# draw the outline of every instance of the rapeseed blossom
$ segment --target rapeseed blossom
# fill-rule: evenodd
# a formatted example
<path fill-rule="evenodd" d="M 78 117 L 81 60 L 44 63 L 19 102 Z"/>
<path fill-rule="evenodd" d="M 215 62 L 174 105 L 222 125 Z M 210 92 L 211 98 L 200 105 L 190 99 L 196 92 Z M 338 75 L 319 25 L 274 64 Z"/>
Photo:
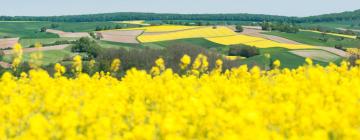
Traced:
<path fill-rule="evenodd" d="M 77 75 L 74 79 L 62 76 L 66 68 L 57 63 L 54 68 L 55 72 L 54 78 L 42 69 L 32 70 L 17 77 L 8 72 L 4 73 L 0 79 L 0 139 L 118 139 L 143 140 L 162 139 L 166 140 L 181 139 L 208 139 L 283 140 L 314 139 L 319 140 L 360 139 L 360 115 L 359 111 L 360 103 L 360 66 L 349 67 L 348 63 L 344 62 L 339 66 L 332 64 L 325 67 L 313 64 L 311 59 L 306 59 L 307 64 L 295 69 L 281 69 L 277 68 L 267 71 L 261 70 L 257 67 L 249 68 L 245 65 L 222 72 L 206 72 L 208 64 L 206 55 L 199 55 L 194 61 L 191 71 L 199 72 L 180 76 L 165 67 L 165 61 L 161 58 L 157 59 L 154 66 L 159 72 L 155 74 L 150 74 L 143 70 L 133 69 L 128 70 L 123 78 L 119 79 L 106 72 L 98 72 L 92 75 L 82 73 L 81 56 L 75 56 L 73 68 Z M 222 68 L 222 60 L 216 60 L 216 68 Z M 281 62 L 277 60 L 273 65 L 279 67 Z"/>
<path fill-rule="evenodd" d="M 110 69 L 112 72 L 117 72 L 118 71 L 121 64 L 121 60 L 119 59 L 114 59 L 111 64 Z"/>
<path fill-rule="evenodd" d="M 16 43 L 13 48 L 12 50 L 13 52 L 13 58 L 12 67 L 15 71 L 16 69 L 20 64 L 22 59 L 22 57 L 23 52 L 21 44 L 17 43 Z"/>
<path fill-rule="evenodd" d="M 182 69 L 186 69 L 191 62 L 191 57 L 187 55 L 185 55 L 181 58 L 180 62 L 181 60 L 180 67 Z"/>

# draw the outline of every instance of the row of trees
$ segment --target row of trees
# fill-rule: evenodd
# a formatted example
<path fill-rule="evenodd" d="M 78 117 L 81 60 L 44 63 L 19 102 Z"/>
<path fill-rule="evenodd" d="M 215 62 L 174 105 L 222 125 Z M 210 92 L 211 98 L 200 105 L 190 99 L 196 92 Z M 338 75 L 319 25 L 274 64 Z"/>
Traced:
<path fill-rule="evenodd" d="M 293 24 L 283 22 L 281 23 L 276 23 L 266 22 L 261 22 L 263 23 L 260 23 L 261 28 L 262 26 L 262 30 L 268 30 L 266 31 L 276 30 L 281 32 L 292 33 L 297 33 L 299 31 L 299 27 Z"/>
<path fill-rule="evenodd" d="M 9 16 L 0 16 L 0 20 L 5 21 L 45 21 L 68 22 L 83 22 L 106 21 L 112 21 L 135 20 L 193 20 L 224 21 L 251 21 L 260 22 L 264 21 L 281 22 L 295 22 L 299 23 L 308 22 L 322 22 L 345 21 L 353 21 L 360 20 L 360 9 L 355 11 L 338 13 L 330 14 L 326 14 L 317 16 L 303 17 L 292 17 L 280 16 L 257 14 L 171 14 L 149 13 L 121 12 L 115 13 L 93 14 L 83 15 L 61 16 L 46 16 L 42 17 L 28 16 L 17 16 L 13 17 Z"/>
<path fill-rule="evenodd" d="M 282 16 L 265 15 L 259 14 L 170 14 L 148 13 L 140 13 L 122 12 L 117 13 L 94 14 L 84 15 L 60 16 L 35 17 L 33 16 L 17 16 L 13 17 L 7 16 L 0 16 L 0 20 L 7 21 L 43 21 L 66 22 L 83 22 L 106 21 L 114 21 L 135 20 L 192 20 L 221 21 L 255 21 L 259 22 L 264 21 L 294 21 L 298 18 Z"/>

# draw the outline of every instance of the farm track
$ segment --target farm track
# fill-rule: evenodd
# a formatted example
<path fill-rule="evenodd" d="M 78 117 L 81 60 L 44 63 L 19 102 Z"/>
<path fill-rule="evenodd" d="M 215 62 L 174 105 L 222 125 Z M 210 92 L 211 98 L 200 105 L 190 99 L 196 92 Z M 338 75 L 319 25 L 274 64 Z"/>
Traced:
<path fill-rule="evenodd" d="M 53 46 L 43 47 L 39 49 L 35 48 L 23 48 L 23 52 L 27 52 L 42 51 L 57 50 L 62 50 L 70 46 L 70 44 L 65 44 L 61 45 L 57 45 Z M 13 53 L 12 50 L 5 50 L 3 51 L 5 55 L 9 55 Z"/>
<path fill-rule="evenodd" d="M 257 29 L 251 28 L 247 28 L 245 27 L 243 32 L 238 34 L 248 35 L 251 36 L 264 38 L 267 39 L 281 43 L 291 44 L 298 45 L 307 45 L 302 43 L 301 43 L 291 40 L 282 37 L 271 35 L 262 34 L 263 32 L 267 32 Z M 322 46 L 314 46 L 313 50 L 314 49 L 318 49 L 330 52 L 331 53 L 338 55 L 342 57 L 346 58 L 350 57 L 350 54 L 342 50 L 341 50 L 334 48 Z M 234 25 L 233 27 L 230 26 L 229 28 L 234 30 L 235 29 Z"/>

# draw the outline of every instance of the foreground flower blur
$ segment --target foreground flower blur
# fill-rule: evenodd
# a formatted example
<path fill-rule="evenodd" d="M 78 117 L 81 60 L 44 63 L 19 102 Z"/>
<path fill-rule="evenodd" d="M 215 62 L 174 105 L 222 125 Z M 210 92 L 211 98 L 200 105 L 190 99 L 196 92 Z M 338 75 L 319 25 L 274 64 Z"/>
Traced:
<path fill-rule="evenodd" d="M 110 74 L 96 73 L 91 76 L 81 73 L 81 56 L 75 56 L 73 66 L 75 71 L 78 75 L 74 78 L 62 77 L 66 69 L 59 64 L 55 65 L 55 77 L 40 69 L 31 70 L 28 74 L 23 73 L 20 77 L 15 77 L 8 73 L 3 74 L 0 81 L 0 139 L 130 139 L 134 140 L 181 139 L 240 139 L 251 140 L 255 139 L 264 140 L 270 139 L 274 140 L 321 139 L 360 139 L 360 88 L 360 66 L 349 68 L 345 62 L 340 67 L 332 64 L 326 67 L 313 65 L 310 59 L 306 60 L 307 64 L 296 69 L 276 69 L 268 71 L 262 71 L 256 67 L 249 69 L 246 65 L 220 73 L 222 60 L 216 60 L 216 69 L 212 72 L 199 74 L 207 69 L 208 63 L 205 56 L 201 55 L 196 58 L 191 70 L 200 72 L 180 76 L 165 68 L 163 59 L 159 58 L 155 63 L 156 74 L 150 74 L 145 71 L 133 69 L 127 71 L 125 76 L 121 79 L 114 78 Z M 182 62 L 183 68 L 190 64 L 190 57 L 184 56 Z M 121 60 L 114 60 L 114 67 L 118 68 Z M 275 68 L 280 66 L 280 61 L 274 61 Z"/>

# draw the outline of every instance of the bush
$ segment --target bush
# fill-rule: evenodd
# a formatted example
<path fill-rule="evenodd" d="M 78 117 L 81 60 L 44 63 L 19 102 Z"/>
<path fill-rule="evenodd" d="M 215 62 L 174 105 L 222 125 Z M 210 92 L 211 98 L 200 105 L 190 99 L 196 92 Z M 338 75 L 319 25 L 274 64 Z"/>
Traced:
<path fill-rule="evenodd" d="M 180 65 L 180 59 L 186 54 L 190 56 L 193 61 L 200 54 L 206 55 L 209 62 L 209 70 L 214 69 L 216 60 L 222 58 L 222 54 L 216 53 L 218 52 L 208 50 L 202 47 L 194 45 L 179 43 L 178 44 L 174 44 L 163 49 L 154 49 L 146 48 L 140 49 L 136 48 L 132 49 L 106 49 L 101 53 L 99 55 L 96 59 L 98 66 L 96 69 L 98 71 L 108 71 L 110 67 L 112 60 L 116 58 L 120 58 L 122 62 L 126 62 L 127 63 L 122 63 L 121 68 L 124 71 L 135 67 L 138 69 L 150 70 L 154 65 L 154 61 L 160 57 L 164 59 L 166 63 L 166 68 L 172 68 L 175 73 L 181 73 Z M 245 63 L 241 61 L 232 61 L 223 59 L 223 68 L 227 69 L 239 66 Z"/>
<path fill-rule="evenodd" d="M 90 56 L 88 57 L 96 58 L 98 55 L 102 50 L 99 44 L 97 44 L 97 42 L 87 37 L 83 37 L 81 38 L 75 42 L 71 49 L 72 52 L 83 52 L 88 54 Z"/>
<path fill-rule="evenodd" d="M 344 49 L 342 45 L 337 44 L 336 46 L 335 44 L 335 48 L 341 50 L 346 51 L 345 47 Z"/>
<path fill-rule="evenodd" d="M 251 57 L 257 55 L 259 55 L 260 54 L 258 49 L 255 47 L 244 45 L 238 45 L 234 46 L 231 46 L 229 50 L 229 53 L 227 53 L 231 56 L 238 56 L 247 57 L 245 58 Z"/>
<path fill-rule="evenodd" d="M 240 25 L 236 25 L 236 32 L 243 32 L 243 27 Z"/>
<path fill-rule="evenodd" d="M 42 27 L 40 30 L 40 32 L 46 32 L 47 28 L 48 27 Z"/>

